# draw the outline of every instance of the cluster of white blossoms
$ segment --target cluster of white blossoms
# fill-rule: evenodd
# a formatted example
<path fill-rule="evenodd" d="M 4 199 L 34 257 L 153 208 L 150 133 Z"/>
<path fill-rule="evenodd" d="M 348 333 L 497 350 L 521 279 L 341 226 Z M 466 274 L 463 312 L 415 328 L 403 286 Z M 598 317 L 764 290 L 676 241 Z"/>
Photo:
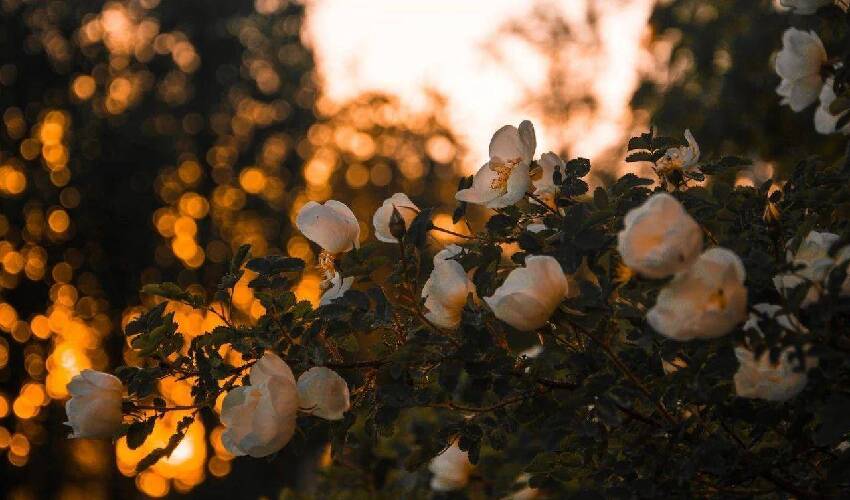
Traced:
<path fill-rule="evenodd" d="M 796 287 L 804 283 L 810 284 L 807 294 L 800 305 L 804 308 L 816 303 L 827 293 L 826 286 L 826 280 L 834 269 L 841 266 L 846 267 L 850 261 L 850 245 L 838 249 L 834 256 L 830 256 L 830 249 L 840 238 L 837 234 L 826 232 L 811 231 L 801 243 L 796 252 L 787 251 L 787 259 L 796 269 L 788 273 L 781 274 L 774 277 L 774 284 L 781 294 L 786 295 Z M 850 295 L 850 276 L 848 276 L 840 287 L 840 295 L 845 296 Z"/>
<path fill-rule="evenodd" d="M 630 211 L 624 219 L 624 228 L 618 235 L 618 249 L 625 265 L 642 275 L 651 278 L 674 277 L 661 290 L 654 306 L 647 312 L 647 322 L 659 333 L 674 340 L 711 339 L 726 335 L 747 318 L 747 290 L 744 285 L 746 274 L 740 258 L 727 248 L 715 247 L 702 252 L 703 240 L 701 228 L 674 197 L 666 193 L 659 193 L 652 196 L 642 205 Z M 794 347 L 785 347 L 776 362 L 772 362 L 769 351 L 757 356 L 745 345 L 734 350 L 740 366 L 734 377 L 736 394 L 741 397 L 784 402 L 800 393 L 807 383 L 806 369 L 817 366 L 817 358 L 806 356 L 804 367 Z M 824 292 L 823 282 L 835 267 L 850 263 L 850 246 L 842 248 L 834 258 L 829 255 L 830 248 L 840 237 L 836 235 L 811 231 L 796 253 L 788 252 L 788 260 L 800 269 L 775 277 L 775 285 L 782 293 L 808 280 L 812 285 L 803 305 L 814 303 Z M 760 318 L 776 322 L 785 332 L 808 333 L 798 320 L 775 305 L 758 303 L 743 328 L 764 335 L 758 325 Z M 672 373 L 688 365 L 678 357 L 674 362 L 664 364 L 664 373 Z M 846 278 L 841 289 L 842 295 L 850 293 L 850 278 Z"/>
<path fill-rule="evenodd" d="M 518 128 L 507 124 L 492 136 L 489 149 L 490 160 L 476 173 L 471 188 L 461 190 L 455 195 L 458 200 L 494 208 L 503 208 L 517 203 L 534 188 L 531 194 L 544 200 L 552 201 L 558 190 L 553 180 L 554 171 L 565 164 L 555 153 L 546 153 L 539 159 L 537 172 L 533 176 L 529 169 L 534 161 L 536 140 L 532 123 L 524 120 Z M 528 256 L 524 267 L 513 269 L 492 296 L 482 298 L 496 317 L 520 331 L 532 331 L 544 326 L 556 308 L 569 293 L 569 283 L 559 263 L 552 256 Z M 311 201 L 303 207 L 296 218 L 296 225 L 307 238 L 323 248 L 317 264 L 324 276 L 325 290 L 319 304 L 325 305 L 342 296 L 352 285 L 353 277 L 342 278 L 334 265 L 337 256 L 358 246 L 359 223 L 351 210 L 338 200 L 328 200 L 324 205 Z M 457 259 L 463 248 L 452 244 L 434 256 L 434 267 L 421 292 L 425 302 L 425 318 L 438 327 L 452 329 L 459 326 L 463 309 L 469 297 L 477 301 L 478 295 L 470 276 Z M 419 213 L 419 208 L 404 193 L 396 193 L 385 201 L 375 212 L 372 220 L 377 240 L 396 244 Z"/>
<path fill-rule="evenodd" d="M 347 383 L 334 371 L 324 367 L 313 367 L 302 374 L 297 381 L 287 363 L 273 352 L 267 352 L 250 368 L 250 384 L 235 388 L 229 391 L 222 404 L 221 422 L 226 428 L 222 435 L 222 443 L 229 452 L 236 456 L 249 455 L 253 457 L 263 457 L 279 451 L 287 444 L 294 434 L 297 415 L 299 411 L 328 420 L 339 420 L 350 407 L 350 397 Z"/>
<path fill-rule="evenodd" d="M 302 374 L 297 381 L 288 365 L 275 353 L 267 352 L 250 368 L 250 384 L 231 389 L 223 399 L 221 419 L 225 429 L 221 440 L 229 452 L 236 456 L 247 455 L 258 457 L 269 455 L 283 448 L 294 434 L 298 412 L 330 420 L 339 420 L 350 407 L 349 390 L 346 381 L 332 370 L 324 367 L 313 367 Z M 70 381 L 68 388 L 71 398 L 66 404 L 66 411 L 73 438 L 113 438 L 120 434 L 123 424 L 122 405 L 124 388 L 120 380 L 113 375 L 91 370 L 84 370 Z"/>
<path fill-rule="evenodd" d="M 833 114 L 830 108 L 837 97 L 834 88 L 834 78 L 824 75 L 830 72 L 827 53 L 819 36 L 813 31 L 805 31 L 790 27 L 783 34 L 781 51 L 776 55 L 775 70 L 781 80 L 776 92 L 782 97 L 781 103 L 788 106 L 795 112 L 801 112 L 816 101 L 820 101 L 814 115 L 814 125 L 817 132 L 826 135 L 838 132 L 850 135 L 850 126 L 844 125 L 840 131 L 836 129 L 840 116 Z M 832 3 L 832 0 L 781 0 L 782 5 L 793 9 L 796 14 L 807 15 L 814 14 L 819 8 Z"/>
<path fill-rule="evenodd" d="M 657 279 L 673 276 L 672 280 L 660 292 L 655 305 L 647 314 L 648 323 L 662 335 L 675 340 L 684 341 L 699 338 L 714 338 L 727 334 L 746 318 L 747 291 L 744 285 L 745 273 L 743 265 L 737 255 L 727 249 L 716 247 L 703 252 L 703 237 L 701 228 L 674 197 L 666 193 L 659 193 L 652 196 L 642 205 L 630 211 L 624 219 L 624 228 L 618 235 L 618 249 L 625 265 L 644 276 Z"/>

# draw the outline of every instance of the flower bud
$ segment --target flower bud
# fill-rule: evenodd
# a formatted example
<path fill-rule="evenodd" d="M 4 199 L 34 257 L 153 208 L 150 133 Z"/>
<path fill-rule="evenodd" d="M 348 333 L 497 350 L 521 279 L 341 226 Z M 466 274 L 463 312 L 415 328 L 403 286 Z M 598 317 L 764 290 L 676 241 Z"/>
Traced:
<path fill-rule="evenodd" d="M 350 397 L 348 385 L 344 379 L 332 370 L 324 367 L 313 367 L 306 371 L 298 378 L 297 385 L 301 409 L 303 411 L 327 420 L 341 420 L 350 407 Z"/>
<path fill-rule="evenodd" d="M 380 241 L 387 243 L 397 243 L 403 238 L 412 222 L 420 212 L 419 208 L 403 193 L 395 193 L 390 198 L 386 199 L 373 215 L 373 224 L 376 238 Z"/>

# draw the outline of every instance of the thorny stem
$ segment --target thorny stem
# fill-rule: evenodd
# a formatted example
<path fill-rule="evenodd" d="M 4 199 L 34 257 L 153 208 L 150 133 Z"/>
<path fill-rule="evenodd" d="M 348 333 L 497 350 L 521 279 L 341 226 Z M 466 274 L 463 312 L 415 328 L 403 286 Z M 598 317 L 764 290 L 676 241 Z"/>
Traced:
<path fill-rule="evenodd" d="M 583 329 L 578 329 L 585 335 L 601 347 L 603 351 L 620 371 L 637 387 L 658 410 L 661 415 L 672 425 L 677 425 L 677 421 L 661 403 L 654 396 L 651 392 L 623 362 L 611 348 L 606 341 L 605 343 L 589 332 Z"/>
<path fill-rule="evenodd" d="M 800 499 L 819 498 L 818 494 L 802 489 L 796 485 L 776 475 L 771 470 L 759 471 L 759 475 L 776 486 Z M 722 428 L 743 451 L 742 457 L 744 461 L 753 465 L 751 462 L 749 449 L 741 438 L 737 436 L 734 432 L 722 419 L 718 419 Z"/>
<path fill-rule="evenodd" d="M 479 239 L 477 237 L 460 233 L 444 228 L 431 224 L 429 229 L 441 232 L 457 237 L 470 240 L 475 240 Z"/>
<path fill-rule="evenodd" d="M 472 407 L 458 404 L 453 402 L 437 403 L 432 403 L 424 406 L 435 408 L 442 408 L 473 413 L 484 413 L 489 412 L 520 402 L 533 396 L 533 393 L 525 393 L 488 406 L 478 407 Z"/>
<path fill-rule="evenodd" d="M 558 217 L 562 218 L 563 216 L 557 209 L 553 208 L 543 200 L 539 197 L 533 193 L 527 192 L 526 195 L 531 199 L 537 202 L 544 207 L 549 211 Z"/>

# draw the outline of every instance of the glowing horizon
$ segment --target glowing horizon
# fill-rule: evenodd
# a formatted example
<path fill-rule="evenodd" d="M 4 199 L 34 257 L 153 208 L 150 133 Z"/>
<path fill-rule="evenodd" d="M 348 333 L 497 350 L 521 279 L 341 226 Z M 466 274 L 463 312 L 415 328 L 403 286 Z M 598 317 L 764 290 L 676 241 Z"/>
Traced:
<path fill-rule="evenodd" d="M 602 0 L 593 5 L 601 13 L 598 45 L 593 50 L 581 47 L 581 41 L 594 35 L 582 22 L 589 7 L 587 0 L 554 0 L 537 4 L 502 0 L 453 2 L 446 0 L 409 0 L 401 3 L 388 0 L 309 0 L 303 38 L 314 50 L 323 94 L 337 103 L 372 90 L 396 95 L 415 110 L 424 107 L 426 89 L 434 89 L 446 97 L 449 119 L 469 153 L 463 160 L 464 171 L 473 171 L 483 160 L 491 133 L 502 125 L 531 118 L 537 127 L 538 152 L 570 148 L 570 153 L 595 159 L 615 147 L 634 122 L 628 102 L 639 81 L 639 71 L 647 56 L 643 47 L 653 0 Z M 499 34 L 499 27 L 527 15 L 535 5 L 551 8 L 567 22 L 579 42 L 567 55 L 571 64 L 583 68 L 582 83 L 590 76 L 590 91 L 598 102 L 598 110 L 590 116 L 577 115 L 562 123 L 552 123 L 521 102 L 527 93 L 542 94 L 548 70 L 546 58 L 518 38 Z"/>

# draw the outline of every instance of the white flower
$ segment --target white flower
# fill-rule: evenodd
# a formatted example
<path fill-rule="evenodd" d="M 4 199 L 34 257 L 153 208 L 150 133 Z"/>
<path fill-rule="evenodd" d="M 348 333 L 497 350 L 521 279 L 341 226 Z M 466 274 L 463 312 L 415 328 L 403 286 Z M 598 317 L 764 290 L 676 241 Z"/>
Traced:
<path fill-rule="evenodd" d="M 301 410 L 327 420 L 339 420 L 343 418 L 343 414 L 350 409 L 350 397 L 348 385 L 344 379 L 332 370 L 324 367 L 313 367 L 306 371 L 298 378 L 297 387 Z"/>
<path fill-rule="evenodd" d="M 734 376 L 735 390 L 738 397 L 764 399 L 770 401 L 785 401 L 794 397 L 802 391 L 807 383 L 807 373 L 795 371 L 800 365 L 793 346 L 789 346 L 783 350 L 777 363 L 772 363 L 770 359 L 770 352 L 766 351 L 756 360 L 752 351 L 743 347 L 735 347 L 735 354 L 739 364 L 738 370 Z M 809 368 L 817 365 L 817 358 L 807 356 L 806 367 Z"/>
<path fill-rule="evenodd" d="M 559 156 L 552 152 L 549 152 L 542 155 L 538 162 L 540 170 L 537 174 L 532 177 L 532 184 L 535 189 L 533 194 L 545 201 L 547 204 L 554 205 L 554 200 L 560 191 L 559 187 L 554 183 L 554 173 L 557 167 L 564 171 L 565 163 Z M 534 199 L 532 203 L 537 203 Z"/>
<path fill-rule="evenodd" d="M 351 287 L 355 278 L 352 276 L 342 278 L 339 272 L 335 272 L 331 278 L 325 282 L 328 287 L 321 296 L 320 302 L 320 306 L 326 305 L 331 303 L 336 299 L 342 297 Z"/>
<path fill-rule="evenodd" d="M 674 170 L 679 170 L 688 171 L 698 163 L 700 156 L 700 148 L 690 130 L 686 128 L 684 135 L 688 144 L 687 146 L 669 148 L 661 158 L 656 161 L 656 166 L 660 173 L 667 174 Z"/>
<path fill-rule="evenodd" d="M 836 127 L 841 115 L 834 115 L 828 110 L 837 97 L 833 89 L 834 81 L 831 77 L 826 80 L 821 90 L 819 98 L 819 105 L 814 114 L 814 122 L 816 131 L 821 134 L 827 135 L 832 134 L 837 132 Z M 841 129 L 841 133 L 846 135 L 850 134 L 850 122 Z"/>
<path fill-rule="evenodd" d="M 67 386 L 67 390 L 71 397 L 67 402 L 65 407 L 68 420 L 65 424 L 72 428 L 71 438 L 114 438 L 120 430 L 123 421 L 122 408 L 123 385 L 119 379 L 111 374 L 85 369 L 71 379 Z"/>
<path fill-rule="evenodd" d="M 429 321 L 442 328 L 455 328 L 460 324 L 462 311 L 470 293 L 475 294 L 475 288 L 461 264 L 451 258 L 460 252 L 461 248 L 456 245 L 451 245 L 434 256 L 434 267 L 422 290 L 422 297 L 426 299 L 424 304 L 427 311 L 424 315 Z"/>
<path fill-rule="evenodd" d="M 432 459 L 429 465 L 429 469 L 433 474 L 430 483 L 431 488 L 436 491 L 443 492 L 452 491 L 464 488 L 468 483 L 473 467 L 466 452 L 462 451 L 456 442 L 438 456 Z"/>
<path fill-rule="evenodd" d="M 783 349 L 776 363 L 771 362 L 770 350 L 766 350 L 757 358 L 749 348 L 741 346 L 734 349 L 740 367 L 734 376 L 736 394 L 741 397 L 764 399 L 770 401 L 783 401 L 793 398 L 803 390 L 807 382 L 807 373 L 798 370 L 800 364 L 796 349 L 791 345 Z M 779 314 L 783 310 L 780 306 L 768 304 L 758 304 L 753 307 L 761 315 L 753 313 L 744 326 L 744 330 L 753 330 L 763 335 L 758 323 L 761 316 L 774 321 L 784 330 L 804 334 L 808 332 L 796 317 L 786 312 Z M 806 355 L 806 369 L 817 366 L 818 362 L 816 357 Z"/>
<path fill-rule="evenodd" d="M 322 249 L 331 254 L 337 254 L 349 251 L 359 246 L 360 226 L 354 214 L 348 206 L 336 200 L 329 200 L 323 204 L 311 201 L 303 205 L 296 218 L 296 226 L 308 239 L 318 244 Z"/>
<path fill-rule="evenodd" d="M 790 106 L 793 111 L 797 112 L 801 111 L 815 101 L 822 88 L 823 80 L 821 73 L 821 67 L 827 60 L 827 54 L 821 41 L 814 31 L 804 31 L 789 27 L 783 34 L 783 47 L 776 59 L 775 67 L 776 73 L 783 79 L 777 89 L 777 93 L 783 98 L 781 103 Z"/>
<path fill-rule="evenodd" d="M 496 317 L 521 331 L 532 331 L 545 325 L 551 315 L 569 292 L 568 281 L 558 261 L 550 256 L 528 256 L 525 261 L 525 267 L 512 270 L 505 281 L 495 292 L 493 296 L 483 298 L 493 311 Z"/>
<path fill-rule="evenodd" d="M 490 160 L 482 166 L 474 176 L 472 187 L 456 192 L 456 200 L 483 205 L 489 208 L 503 208 L 514 204 L 525 196 L 531 184 L 529 169 L 536 147 L 536 140 L 533 127 L 530 121 L 523 121 L 518 128 L 511 125 L 504 126 L 493 135 L 489 147 Z"/>
<path fill-rule="evenodd" d="M 710 249 L 701 255 L 689 269 L 676 275 L 672 281 L 660 291 L 655 306 L 647 313 L 647 320 L 654 329 L 663 335 L 674 340 L 684 341 L 699 338 L 715 338 L 729 333 L 735 326 L 746 318 L 747 290 L 744 285 L 745 271 L 742 263 L 736 254 L 726 249 L 717 247 Z"/>
<path fill-rule="evenodd" d="M 390 223 L 394 208 L 399 212 L 404 221 L 405 229 L 409 229 L 410 224 L 415 218 L 419 212 L 419 208 L 403 193 L 395 193 L 394 195 L 383 202 L 382 206 L 377 209 L 373 217 L 373 223 L 375 230 L 375 235 L 378 240 L 388 243 L 398 243 L 398 240 L 392 234 L 390 228 Z"/>
<path fill-rule="evenodd" d="M 811 282 L 808 292 L 800 306 L 807 307 L 817 302 L 824 292 L 824 282 L 836 265 L 845 265 L 850 257 L 850 248 L 846 247 L 840 250 L 835 258 L 829 257 L 829 250 L 839 239 L 838 235 L 826 232 L 810 231 L 795 253 L 787 251 L 787 259 L 796 266 L 803 266 L 801 269 L 788 273 L 778 275 L 774 277 L 774 284 L 781 293 L 785 294 L 804 282 Z M 850 278 L 842 284 L 841 296 L 850 294 Z"/>
<path fill-rule="evenodd" d="M 624 218 L 624 228 L 618 235 L 618 250 L 627 266 L 649 278 L 662 278 L 686 269 L 697 257 L 702 248 L 702 233 L 700 227 L 673 196 L 665 193 L 658 193 L 649 198 L 643 205 L 629 211 Z"/>
<path fill-rule="evenodd" d="M 815 13 L 819 8 L 832 3 L 834 0 L 780 0 L 780 4 L 784 7 L 794 9 L 795 14 L 806 15 L 810 15 Z"/>
<path fill-rule="evenodd" d="M 539 489 L 533 488 L 528 484 L 531 476 L 527 473 L 523 473 L 518 476 L 515 482 L 516 485 L 522 485 L 523 487 L 504 497 L 503 500 L 530 500 L 538 498 L 541 493 Z"/>
<path fill-rule="evenodd" d="M 278 451 L 288 443 L 294 433 L 299 402 L 295 379 L 289 366 L 274 353 L 266 352 L 250 370 L 250 385 L 234 388 L 225 397 L 222 406 L 221 421 L 225 428 L 221 438 L 224 446 L 232 454 L 237 456 L 248 455 L 255 457 L 267 456 Z"/>
<path fill-rule="evenodd" d="M 549 228 L 543 223 L 534 223 L 526 225 L 526 230 L 530 232 L 535 233 L 541 232 L 546 230 Z"/>

